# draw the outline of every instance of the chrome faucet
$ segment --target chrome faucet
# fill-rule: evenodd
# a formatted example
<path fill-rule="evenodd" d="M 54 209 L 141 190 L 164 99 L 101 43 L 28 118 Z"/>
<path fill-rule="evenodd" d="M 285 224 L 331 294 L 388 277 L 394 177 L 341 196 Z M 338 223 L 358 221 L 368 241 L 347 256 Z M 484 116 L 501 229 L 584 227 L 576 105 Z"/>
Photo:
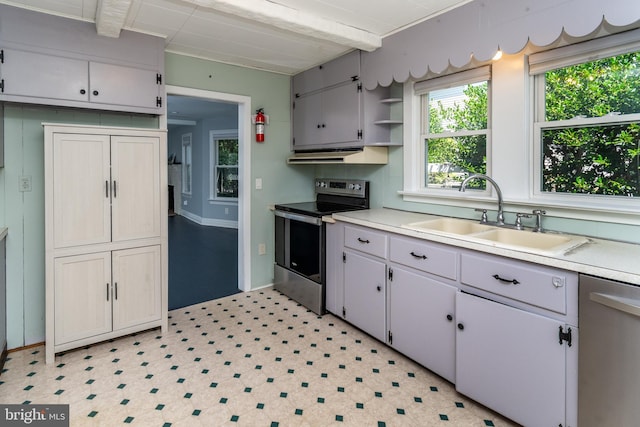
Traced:
<path fill-rule="evenodd" d="M 492 184 L 496 191 L 498 199 L 498 209 L 496 223 L 501 226 L 505 224 L 504 221 L 503 204 L 503 200 L 502 193 L 497 183 L 490 177 L 484 174 L 473 174 L 464 179 L 461 184 L 459 191 L 464 192 L 467 184 L 470 180 L 475 179 L 483 179 Z"/>

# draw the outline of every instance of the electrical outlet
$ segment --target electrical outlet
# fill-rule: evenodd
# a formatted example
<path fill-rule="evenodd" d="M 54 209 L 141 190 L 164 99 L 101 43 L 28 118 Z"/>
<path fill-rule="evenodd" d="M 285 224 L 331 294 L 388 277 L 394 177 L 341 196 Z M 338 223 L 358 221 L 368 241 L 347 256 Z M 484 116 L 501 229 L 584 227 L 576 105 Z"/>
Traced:
<path fill-rule="evenodd" d="M 19 179 L 19 191 L 22 192 L 31 192 L 32 190 L 32 180 L 31 176 L 20 176 Z"/>
<path fill-rule="evenodd" d="M 183 203 L 184 206 L 187 206 L 188 204 L 188 200 L 184 200 Z"/>
<path fill-rule="evenodd" d="M 266 253 L 266 247 L 265 243 L 260 243 L 258 246 L 258 254 L 261 255 L 265 255 Z"/>

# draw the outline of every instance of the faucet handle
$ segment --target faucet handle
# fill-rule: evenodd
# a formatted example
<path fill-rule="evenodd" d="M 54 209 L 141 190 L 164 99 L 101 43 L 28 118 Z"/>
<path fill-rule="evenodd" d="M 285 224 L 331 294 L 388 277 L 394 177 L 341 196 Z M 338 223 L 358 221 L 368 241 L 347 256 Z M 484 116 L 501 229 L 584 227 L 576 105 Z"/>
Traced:
<path fill-rule="evenodd" d="M 533 231 L 536 232 L 543 232 L 542 223 L 542 215 L 546 214 L 546 210 L 536 209 L 531 212 L 536 216 L 536 224 Z"/>
<path fill-rule="evenodd" d="M 521 230 L 524 228 L 522 224 L 522 218 L 529 218 L 532 216 L 528 214 L 518 213 L 516 213 L 516 216 L 515 227 L 517 230 Z"/>
<path fill-rule="evenodd" d="M 482 212 L 482 214 L 480 222 L 482 223 L 486 223 L 488 222 L 487 211 L 486 209 L 475 209 L 475 211 L 480 212 Z"/>

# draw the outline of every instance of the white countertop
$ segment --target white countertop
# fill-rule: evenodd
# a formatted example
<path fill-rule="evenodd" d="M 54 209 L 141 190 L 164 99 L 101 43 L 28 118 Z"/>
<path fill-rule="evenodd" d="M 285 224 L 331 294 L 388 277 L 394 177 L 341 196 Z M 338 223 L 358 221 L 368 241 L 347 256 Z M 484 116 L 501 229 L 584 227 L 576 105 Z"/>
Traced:
<path fill-rule="evenodd" d="M 421 232 L 401 227 L 404 224 L 438 218 L 440 216 L 390 209 L 382 208 L 339 213 L 333 214 L 333 219 L 341 221 L 373 228 L 399 234 L 451 245 L 549 266 L 625 282 L 640 285 L 640 245 L 593 238 L 588 238 L 589 242 L 560 255 L 546 256 L 520 250 L 507 249 L 481 243 L 467 239 L 463 236 L 447 235 L 427 232 Z"/>
<path fill-rule="evenodd" d="M 8 230 L 6 227 L 0 227 L 0 241 L 1 241 L 6 237 Z"/>

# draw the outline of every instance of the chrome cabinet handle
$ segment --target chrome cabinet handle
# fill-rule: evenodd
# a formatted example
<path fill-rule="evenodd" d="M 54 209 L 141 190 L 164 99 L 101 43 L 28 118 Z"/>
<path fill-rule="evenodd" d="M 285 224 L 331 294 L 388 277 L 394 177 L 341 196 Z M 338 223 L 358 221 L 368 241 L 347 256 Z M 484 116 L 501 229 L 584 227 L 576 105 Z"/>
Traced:
<path fill-rule="evenodd" d="M 420 259 L 424 259 L 422 260 L 429 258 L 426 255 L 422 254 L 418 254 L 413 251 L 409 253 L 415 258 Z"/>
<path fill-rule="evenodd" d="M 116 198 L 117 196 L 117 184 L 115 180 L 113 182 L 113 197 Z"/>
<path fill-rule="evenodd" d="M 109 183 L 107 179 L 105 182 L 105 197 L 108 198 L 109 198 Z"/>
<path fill-rule="evenodd" d="M 106 283 L 106 300 L 109 301 L 109 283 Z"/>
<path fill-rule="evenodd" d="M 507 284 L 511 284 L 516 285 L 520 283 L 520 282 L 515 279 L 506 279 L 501 277 L 497 274 L 496 274 L 492 276 L 492 277 L 497 280 Z"/>

